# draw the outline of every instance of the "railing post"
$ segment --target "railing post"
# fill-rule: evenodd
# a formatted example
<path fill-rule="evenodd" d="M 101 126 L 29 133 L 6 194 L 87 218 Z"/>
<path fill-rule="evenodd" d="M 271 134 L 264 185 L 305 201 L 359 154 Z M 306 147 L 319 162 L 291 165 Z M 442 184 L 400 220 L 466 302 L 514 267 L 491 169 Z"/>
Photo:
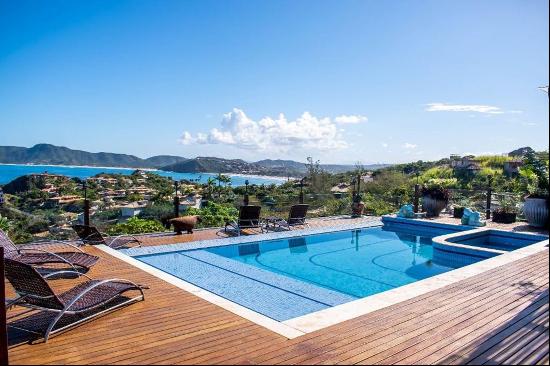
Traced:
<path fill-rule="evenodd" d="M 486 218 L 487 220 L 491 218 L 491 214 L 492 196 L 492 184 L 493 180 L 492 176 L 489 176 L 488 181 L 487 193 L 486 204 Z"/>
<path fill-rule="evenodd" d="M 1 277 L 0 282 L 0 365 L 8 365 L 8 347 L 7 328 L 6 309 L 5 305 L 6 303 L 5 286 L 4 263 L 4 248 L 0 246 L 0 273 Z"/>
<path fill-rule="evenodd" d="M 243 204 L 246 206 L 250 205 L 249 204 L 249 195 L 248 190 L 249 182 L 247 179 L 245 182 L 245 193 L 243 201 Z"/>
<path fill-rule="evenodd" d="M 174 184 L 175 188 L 174 205 L 174 215 L 176 218 L 180 216 L 179 210 L 180 206 L 180 200 L 178 194 L 178 183 L 176 180 Z"/>
<path fill-rule="evenodd" d="M 420 190 L 420 186 L 419 184 L 415 184 L 414 199 L 414 213 L 418 213 L 419 211 L 419 206 Z"/>
<path fill-rule="evenodd" d="M 85 180 L 83 184 L 84 192 L 84 214 L 83 221 L 85 226 L 88 227 L 90 226 L 90 203 L 87 197 L 87 183 Z"/>
<path fill-rule="evenodd" d="M 304 186 L 304 182 L 303 178 L 301 182 L 300 193 L 300 204 L 304 204 L 305 200 L 304 192 L 303 190 Z"/>

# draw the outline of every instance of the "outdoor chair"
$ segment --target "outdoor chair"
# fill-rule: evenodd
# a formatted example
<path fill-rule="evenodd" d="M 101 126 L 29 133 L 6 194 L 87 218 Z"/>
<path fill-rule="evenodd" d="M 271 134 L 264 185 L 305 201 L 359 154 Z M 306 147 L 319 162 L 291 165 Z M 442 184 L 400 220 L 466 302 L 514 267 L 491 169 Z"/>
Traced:
<path fill-rule="evenodd" d="M 261 206 L 254 206 L 246 205 L 240 207 L 239 214 L 237 221 L 227 222 L 223 231 L 227 232 L 228 227 L 230 227 L 237 232 L 240 236 L 242 228 L 243 229 L 259 228 L 263 234 L 263 228 L 260 220 Z"/>
<path fill-rule="evenodd" d="M 70 329 L 78 325 L 133 303 L 144 300 L 143 287 L 127 280 L 121 279 L 91 280 L 87 275 L 88 280 L 79 284 L 67 291 L 56 294 L 45 279 L 32 266 L 12 259 L 5 258 L 5 277 L 13 287 L 18 297 L 8 302 L 8 307 L 21 306 L 30 310 L 10 316 L 8 327 L 39 335 L 47 342 L 50 336 Z M 130 291 L 138 291 L 133 297 L 123 295 Z M 57 272 L 50 275 L 55 275 L 63 272 Z M 30 314 L 27 318 L 22 316 Z M 40 313 L 31 314 L 36 311 Z"/>
<path fill-rule="evenodd" d="M 101 244 L 106 245 L 114 249 L 119 249 L 125 247 L 141 247 L 142 243 L 139 239 L 132 235 L 126 234 L 112 237 L 100 232 L 95 226 L 89 226 L 77 224 L 71 226 L 84 244 L 93 245 L 99 245 Z"/>
<path fill-rule="evenodd" d="M 84 253 L 81 249 L 76 246 L 66 242 L 54 241 L 24 245 L 15 245 L 4 232 L 0 229 L 0 246 L 4 248 L 5 252 L 5 257 L 11 259 L 30 265 L 36 266 L 40 266 L 56 264 L 66 264 L 76 272 L 80 273 L 79 269 L 87 271 L 99 260 L 99 257 Z M 70 251 L 53 251 L 54 247 L 65 247 L 70 248 Z"/>
<path fill-rule="evenodd" d="M 291 230 L 291 227 L 298 226 L 309 226 L 306 221 L 306 217 L 309 205 L 305 204 L 299 204 L 291 206 L 288 219 L 286 220 L 281 218 L 274 220 L 271 222 L 275 227 L 279 227 Z"/>

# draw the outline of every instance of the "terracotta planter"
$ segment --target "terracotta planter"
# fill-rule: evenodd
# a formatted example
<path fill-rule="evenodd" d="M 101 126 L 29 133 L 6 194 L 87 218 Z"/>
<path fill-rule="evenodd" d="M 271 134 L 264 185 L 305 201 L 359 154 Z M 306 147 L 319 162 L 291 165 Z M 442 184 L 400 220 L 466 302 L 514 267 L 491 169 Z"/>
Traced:
<path fill-rule="evenodd" d="M 517 218 L 517 213 L 513 213 L 505 212 L 494 211 L 492 214 L 492 221 L 496 223 L 509 224 L 515 223 Z"/>
<path fill-rule="evenodd" d="M 544 227 L 548 224 L 549 214 L 547 199 L 541 198 L 526 198 L 524 206 L 524 214 L 527 220 L 529 225 L 535 227 Z"/>
<path fill-rule="evenodd" d="M 422 206 L 428 217 L 438 217 L 443 209 L 446 207 L 447 203 L 446 201 L 442 200 L 435 199 L 430 196 L 424 196 Z"/>

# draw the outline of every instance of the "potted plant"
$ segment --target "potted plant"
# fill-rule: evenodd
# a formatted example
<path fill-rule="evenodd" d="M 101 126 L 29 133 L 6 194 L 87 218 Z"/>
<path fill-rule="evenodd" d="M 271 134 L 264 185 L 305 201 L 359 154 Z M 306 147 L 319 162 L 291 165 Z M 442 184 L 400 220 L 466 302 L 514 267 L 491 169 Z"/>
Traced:
<path fill-rule="evenodd" d="M 362 194 L 358 193 L 354 196 L 352 204 L 352 217 L 359 217 L 363 215 L 365 205 L 362 199 Z"/>
<path fill-rule="evenodd" d="M 423 199 L 422 204 L 423 209 L 428 217 L 438 217 L 443 209 L 446 207 L 449 202 L 450 198 L 450 191 L 446 188 L 441 185 L 434 184 L 430 185 L 425 185 L 422 189 L 422 195 Z"/>
<path fill-rule="evenodd" d="M 532 152 L 525 156 L 525 165 L 522 170 L 522 176 L 529 177 L 532 183 L 527 185 L 527 189 L 529 193 L 525 200 L 524 207 L 524 215 L 529 225 L 535 227 L 548 227 L 549 215 L 548 203 L 549 197 L 549 174 L 547 165 Z"/>
<path fill-rule="evenodd" d="M 492 221 L 498 223 L 506 224 L 510 224 L 516 222 L 518 210 L 518 204 L 517 199 L 513 196 L 506 195 L 501 197 L 498 201 L 500 206 L 492 212 Z"/>
<path fill-rule="evenodd" d="M 453 199 L 454 202 L 453 207 L 453 217 L 455 218 L 459 218 L 459 219 L 463 217 L 465 208 L 470 207 L 471 203 L 469 199 L 463 196 L 458 199 L 454 199 L 454 196 Z"/>

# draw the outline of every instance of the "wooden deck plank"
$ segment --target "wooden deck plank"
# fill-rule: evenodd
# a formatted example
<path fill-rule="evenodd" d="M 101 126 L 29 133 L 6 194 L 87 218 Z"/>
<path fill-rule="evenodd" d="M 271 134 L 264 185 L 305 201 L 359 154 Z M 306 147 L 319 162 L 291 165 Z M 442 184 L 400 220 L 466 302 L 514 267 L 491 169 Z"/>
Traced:
<path fill-rule="evenodd" d="M 394 363 L 464 363 L 471 362 L 548 364 L 548 250 L 530 257 L 418 297 L 292 340 L 288 340 L 262 327 L 181 290 L 161 280 L 90 247 L 85 250 L 103 258 L 89 274 L 93 277 L 122 277 L 151 286 L 146 292 L 146 301 L 116 312 L 52 339 L 48 344 L 22 345 L 10 349 L 10 363 L 15 364 L 148 364 L 277 363 L 281 364 L 350 362 L 355 363 L 389 362 Z M 184 236 L 186 241 L 208 238 L 217 233 L 206 232 L 199 235 Z M 169 237 L 151 237 L 148 245 L 158 244 L 162 240 L 180 240 Z M 54 281 L 57 289 L 69 288 L 74 281 Z"/>
<path fill-rule="evenodd" d="M 398 332 L 400 324 L 413 320 L 424 319 L 426 326 L 431 326 L 434 314 L 439 314 L 457 306 L 463 306 L 465 302 L 485 294 L 481 289 L 491 283 L 497 291 L 501 291 L 500 282 L 509 278 L 505 275 L 496 277 L 491 281 L 480 279 L 480 283 L 472 282 L 472 286 L 461 291 L 459 286 L 452 286 L 445 292 L 439 292 L 435 295 L 437 302 L 429 293 L 424 299 L 430 302 L 420 308 L 413 305 L 417 303 L 416 299 L 399 304 L 379 313 L 377 317 L 369 317 L 356 319 L 342 325 L 331 328 L 332 332 L 315 333 L 309 336 L 312 344 L 305 344 L 308 336 L 300 338 L 301 347 L 308 347 L 308 354 L 298 349 L 292 353 L 287 350 L 279 350 L 275 353 L 267 354 L 266 350 L 264 356 L 256 359 L 256 361 L 269 363 L 286 361 L 290 363 L 305 362 L 319 362 L 327 356 L 320 356 L 331 350 L 343 346 L 338 349 L 338 353 L 344 353 L 346 349 L 354 349 L 358 346 L 354 341 L 360 341 L 365 335 L 365 327 L 371 328 L 371 333 L 377 337 Z M 517 274 L 509 280 L 517 281 L 525 276 L 524 272 Z M 340 329 L 346 329 L 346 338 L 341 337 Z M 374 328 L 380 325 L 384 325 L 384 329 Z M 535 274 L 539 268 L 535 266 L 533 270 Z M 319 358 L 312 357 L 319 352 Z M 411 328 L 406 323 L 404 328 Z M 364 323 L 363 319 L 372 321 Z M 449 296 L 441 296 L 447 292 Z M 296 355 L 301 356 L 291 358 Z"/>

